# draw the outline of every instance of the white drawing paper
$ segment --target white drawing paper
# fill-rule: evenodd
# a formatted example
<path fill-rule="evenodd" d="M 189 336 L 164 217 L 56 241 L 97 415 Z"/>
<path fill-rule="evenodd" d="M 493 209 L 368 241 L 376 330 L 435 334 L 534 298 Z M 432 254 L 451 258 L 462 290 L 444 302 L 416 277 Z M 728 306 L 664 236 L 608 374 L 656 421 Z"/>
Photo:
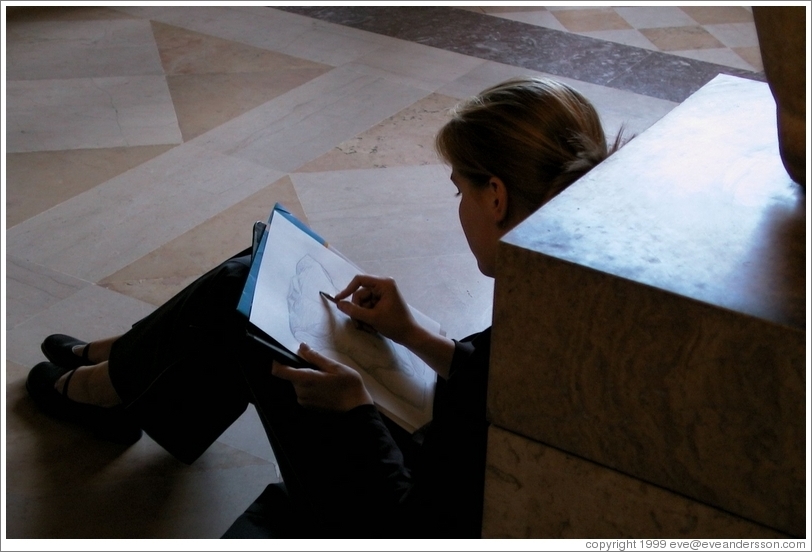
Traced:
<path fill-rule="evenodd" d="M 320 290 L 333 295 L 344 288 L 360 270 L 336 252 L 326 247 L 304 232 L 285 217 L 278 214 L 272 218 L 260 267 L 249 320 L 295 354 L 302 341 L 324 355 L 357 369 L 379 408 L 409 431 L 413 431 L 430 421 L 436 375 L 424 362 L 404 347 L 380 335 L 357 329 L 351 319 L 337 309 L 335 305 L 320 296 Z M 439 325 L 412 308 L 413 315 L 426 327 L 439 332 Z"/>

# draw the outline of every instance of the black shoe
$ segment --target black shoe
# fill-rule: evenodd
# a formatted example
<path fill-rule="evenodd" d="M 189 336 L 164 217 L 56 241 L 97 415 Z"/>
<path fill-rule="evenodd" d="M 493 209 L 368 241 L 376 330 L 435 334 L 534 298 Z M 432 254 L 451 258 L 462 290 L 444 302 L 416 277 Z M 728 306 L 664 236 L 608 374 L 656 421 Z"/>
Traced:
<path fill-rule="evenodd" d="M 61 367 L 69 370 L 84 366 L 89 366 L 95 364 L 89 360 L 89 348 L 88 343 L 66 335 L 60 334 L 54 334 L 47 337 L 41 344 L 41 350 L 49 361 Z M 73 352 L 73 346 L 84 345 L 82 355 L 78 355 Z"/>
<path fill-rule="evenodd" d="M 31 369 L 26 381 L 26 389 L 37 406 L 45 413 L 59 419 L 75 423 L 89 429 L 100 438 L 127 445 L 131 445 L 141 438 L 142 430 L 128 418 L 122 406 L 104 407 L 76 402 L 67 397 L 67 389 L 74 370 L 65 368 L 49 362 L 41 362 Z M 70 372 L 61 394 L 53 387 L 60 377 Z"/>

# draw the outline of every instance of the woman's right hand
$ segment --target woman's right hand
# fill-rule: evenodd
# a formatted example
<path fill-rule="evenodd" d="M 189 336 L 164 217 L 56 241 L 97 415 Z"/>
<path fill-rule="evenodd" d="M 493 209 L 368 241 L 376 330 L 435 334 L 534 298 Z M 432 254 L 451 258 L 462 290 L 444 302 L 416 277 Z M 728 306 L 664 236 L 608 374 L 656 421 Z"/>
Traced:
<path fill-rule="evenodd" d="M 349 316 L 354 320 L 367 324 L 386 337 L 406 346 L 420 328 L 412 315 L 395 282 L 392 278 L 384 278 L 367 275 L 356 275 L 345 289 L 336 294 L 335 298 L 340 302 L 336 305 L 340 311 Z M 352 295 L 352 301 L 344 301 L 349 295 Z"/>
<path fill-rule="evenodd" d="M 356 275 L 346 288 L 335 295 L 338 308 L 357 322 L 361 322 L 370 326 L 386 337 L 410 349 L 443 378 L 448 377 L 455 350 L 455 342 L 443 335 L 429 331 L 418 324 L 400 293 L 394 279 L 365 275 Z M 343 300 L 352 296 L 352 301 Z"/>

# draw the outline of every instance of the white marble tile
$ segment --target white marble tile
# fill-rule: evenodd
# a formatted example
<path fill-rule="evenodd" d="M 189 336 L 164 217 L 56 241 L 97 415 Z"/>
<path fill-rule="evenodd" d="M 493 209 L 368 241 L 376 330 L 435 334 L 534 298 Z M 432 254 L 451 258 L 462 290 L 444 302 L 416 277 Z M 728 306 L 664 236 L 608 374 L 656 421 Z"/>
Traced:
<path fill-rule="evenodd" d="M 176 6 L 156 6 L 148 5 L 140 6 L 124 4 L 113 6 L 109 8 L 130 16 L 147 20 L 163 21 L 163 16 L 183 8 Z M 190 11 L 190 15 L 193 13 Z"/>
<path fill-rule="evenodd" d="M 6 329 L 12 328 L 89 285 L 90 283 L 11 256 L 6 256 L 5 274 L 6 290 Z"/>
<path fill-rule="evenodd" d="M 119 20 L 15 22 L 7 26 L 7 79 L 11 80 L 150 75 L 161 75 L 163 70 L 148 20 Z"/>
<path fill-rule="evenodd" d="M 41 452 L 33 456 L 44 476 L 46 490 L 32 494 L 29 489 L 8 493 L 9 518 L 14 520 L 12 538 L 79 539 L 95 539 L 74 541 L 82 550 L 101 550 L 99 539 L 114 539 L 118 542 L 128 542 L 120 539 L 218 539 L 269 483 L 277 481 L 274 464 L 253 460 L 216 442 L 193 466 L 186 466 L 175 460 L 145 436 L 136 445 L 118 455 L 103 443 L 77 435 L 64 443 L 66 450 L 60 454 L 52 450 L 49 459 Z M 104 475 L 110 468 L 104 462 L 115 465 L 116 477 Z M 107 548 L 116 549 L 117 545 L 107 541 Z M 71 469 L 70 462 L 81 467 Z M 177 545 L 168 544 L 171 551 Z M 89 472 L 89 466 L 98 472 Z"/>
<path fill-rule="evenodd" d="M 313 229 L 355 263 L 373 260 L 384 260 L 458 254 L 468 252 L 468 246 L 460 225 L 457 212 L 459 198 L 455 196 L 456 190 L 450 181 L 448 169 L 440 164 L 414 167 L 398 167 L 379 169 L 336 171 L 324 173 L 295 173 L 291 177 L 304 210 Z"/>
<path fill-rule="evenodd" d="M 491 15 L 502 18 L 525 23 L 561 31 L 566 31 L 566 29 L 554 15 L 546 10 L 541 11 L 528 11 L 506 12 L 496 12 L 489 14 Z"/>
<path fill-rule="evenodd" d="M 425 96 L 426 91 L 405 86 L 358 69 L 344 66 L 331 71 L 236 118 L 196 138 L 192 142 L 208 150 L 222 153 L 286 172 L 291 171 L 333 148 L 336 144 L 353 137 Z"/>
<path fill-rule="evenodd" d="M 613 30 L 585 32 L 579 33 L 581 35 L 635 47 L 644 48 L 650 50 L 659 51 L 659 49 L 641 33 L 634 29 L 629 30 Z"/>
<path fill-rule="evenodd" d="M 217 440 L 219 442 L 267 461 L 276 464 L 276 460 L 259 417 L 253 404 L 249 404 L 244 414 L 233 423 Z"/>
<path fill-rule="evenodd" d="M 475 95 L 487 88 L 509 79 L 526 76 L 550 76 L 544 73 L 497 62 L 488 61 L 478 66 L 438 89 L 438 93 L 462 99 Z"/>
<path fill-rule="evenodd" d="M 363 262 L 358 265 L 367 273 L 395 278 L 401 292 L 408 303 L 440 324 L 448 337 L 460 339 L 475 332 L 482 331 L 492 324 L 493 288 L 494 280 L 481 274 L 472 253 L 468 252 L 459 254 Z"/>
<path fill-rule="evenodd" d="M 116 147 L 182 143 L 182 138 L 170 93 L 164 76 L 127 76 L 72 79 L 9 81 L 7 85 L 7 152 L 17 152 Z"/>
<path fill-rule="evenodd" d="M 64 202 L 9 229 L 7 239 L 9 253 L 60 272 L 95 282 L 113 273 L 252 194 L 278 180 L 282 173 L 243 160 L 214 153 L 187 143 Z"/>
<path fill-rule="evenodd" d="M 43 339 L 52 333 L 64 333 L 85 340 L 92 340 L 120 334 L 129 329 L 131 325 L 154 310 L 154 306 L 96 286 L 92 285 L 83 288 L 10 329 L 6 333 L 6 358 L 24 366 L 31 366 L 46 359 L 39 348 Z"/>
<path fill-rule="evenodd" d="M 584 94 L 595 106 L 601 116 L 603 125 L 608 136 L 613 137 L 623 124 L 628 134 L 638 134 L 676 107 L 676 103 L 573 79 L 519 68 L 494 62 L 489 62 L 480 66 L 438 90 L 439 93 L 459 98 L 464 98 L 478 93 L 488 87 L 517 76 L 534 76 L 554 78 L 572 86 Z"/>
<path fill-rule="evenodd" d="M 218 539 L 263 491 L 268 484 L 278 482 L 274 464 L 267 463 L 254 465 L 223 467 L 204 471 L 200 470 L 186 469 L 179 472 L 172 482 L 171 493 L 162 504 L 161 528 L 149 533 L 150 537 L 172 539 L 182 538 L 189 539 Z"/>
<path fill-rule="evenodd" d="M 390 43 L 358 59 L 358 63 L 375 68 L 409 86 L 414 86 L 434 91 L 485 62 L 481 59 L 402 40 L 393 39 Z"/>
<path fill-rule="evenodd" d="M 257 22 L 261 21 L 255 33 L 239 40 L 249 40 L 252 45 L 265 48 L 310 60 L 336 66 L 352 61 L 363 55 L 391 42 L 396 39 L 379 34 L 332 23 L 274 9 L 246 7 L 235 7 L 234 10 L 250 16 Z M 274 25 L 274 33 L 268 33 L 268 25 Z"/>
<path fill-rule="evenodd" d="M 318 62 L 336 66 L 352 60 L 379 47 L 392 39 L 368 32 L 337 25 L 266 7 L 253 6 L 169 7 L 132 7 L 117 8 L 131 15 L 143 17 L 213 36 Z"/>
<path fill-rule="evenodd" d="M 754 67 L 732 50 L 727 48 L 712 48 L 708 49 L 670 51 L 669 54 L 676 55 L 698 60 L 751 71 L 757 71 Z"/>
<path fill-rule="evenodd" d="M 626 135 L 639 134 L 659 120 L 677 106 L 677 103 L 608 87 L 562 77 L 554 77 L 574 87 L 587 97 L 594 105 L 601 117 L 602 123 L 608 138 L 613 139 L 622 125 Z"/>
<path fill-rule="evenodd" d="M 313 22 L 308 18 L 259 6 L 232 7 L 228 6 L 166 6 L 160 7 L 129 6 L 116 8 L 133 16 L 145 17 L 157 21 L 225 39 L 239 42 L 261 48 L 275 50 L 289 43 L 300 35 L 313 27 Z"/>
<path fill-rule="evenodd" d="M 274 47 L 275 51 L 321 63 L 337 66 L 353 61 L 380 48 L 383 44 L 394 39 L 379 35 L 323 22 L 318 22 L 310 28 L 284 44 Z"/>
<path fill-rule="evenodd" d="M 730 48 L 758 46 L 758 39 L 754 24 L 751 21 L 746 23 L 711 24 L 703 26 L 707 31 L 726 46 Z"/>
<path fill-rule="evenodd" d="M 636 7 L 615 7 L 614 10 L 633 27 L 637 29 L 668 27 L 695 26 L 697 23 L 678 7 L 664 6 L 658 6 Z"/>

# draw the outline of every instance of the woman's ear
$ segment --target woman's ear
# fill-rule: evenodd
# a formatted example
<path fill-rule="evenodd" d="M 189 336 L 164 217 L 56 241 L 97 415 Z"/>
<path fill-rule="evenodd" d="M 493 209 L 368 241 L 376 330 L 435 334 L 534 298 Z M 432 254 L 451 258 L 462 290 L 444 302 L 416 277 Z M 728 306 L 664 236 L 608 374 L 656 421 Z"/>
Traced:
<path fill-rule="evenodd" d="M 496 176 L 492 176 L 489 181 L 488 186 L 488 191 L 489 207 L 492 213 L 494 221 L 501 227 L 507 223 L 508 213 L 508 196 L 507 189 L 503 181 Z"/>

